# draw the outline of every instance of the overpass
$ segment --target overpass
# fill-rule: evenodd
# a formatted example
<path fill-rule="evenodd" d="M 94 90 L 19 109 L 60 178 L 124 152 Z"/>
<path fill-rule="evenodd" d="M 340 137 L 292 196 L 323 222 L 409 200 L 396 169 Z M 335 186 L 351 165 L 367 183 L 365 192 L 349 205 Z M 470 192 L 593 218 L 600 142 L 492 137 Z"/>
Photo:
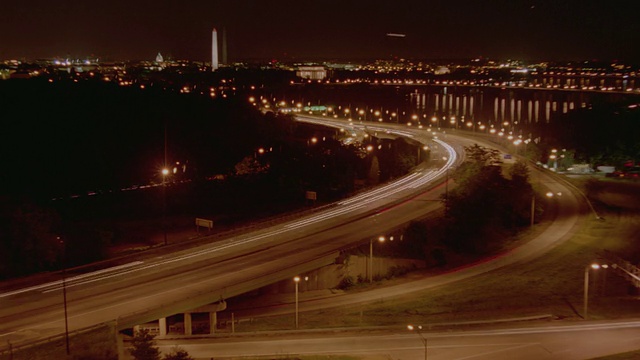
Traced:
<path fill-rule="evenodd" d="M 0 342 L 20 346 L 61 334 L 65 332 L 65 319 L 62 301 L 63 284 L 66 291 L 69 331 L 75 331 L 106 323 L 115 323 L 119 330 L 179 313 L 187 313 L 284 279 L 333 263 L 341 250 L 438 209 L 441 205 L 436 202 L 425 203 L 420 196 L 442 179 L 448 169 L 460 161 L 460 146 L 454 147 L 424 130 L 408 129 L 404 126 L 379 124 L 351 125 L 363 131 L 379 131 L 396 136 L 404 136 L 429 145 L 438 157 L 446 156 L 448 160 L 437 167 L 430 167 L 423 163 L 407 175 L 383 186 L 335 203 L 316 213 L 244 234 L 222 239 L 194 248 L 76 276 L 68 279 L 17 289 L 0 294 Z M 299 116 L 300 121 L 314 122 L 335 127 L 346 126 L 345 121 Z"/>

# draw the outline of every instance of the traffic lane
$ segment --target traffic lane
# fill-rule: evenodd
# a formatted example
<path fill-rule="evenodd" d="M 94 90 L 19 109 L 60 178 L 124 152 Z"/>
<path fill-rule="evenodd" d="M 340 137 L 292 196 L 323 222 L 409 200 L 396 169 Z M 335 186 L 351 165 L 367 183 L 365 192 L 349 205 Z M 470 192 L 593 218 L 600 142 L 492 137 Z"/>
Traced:
<path fill-rule="evenodd" d="M 634 327 L 616 327 L 614 323 L 610 328 L 572 328 L 561 326 L 494 331 L 488 330 L 441 332 L 427 332 L 421 333 L 427 341 L 428 359 L 476 359 L 480 360 L 501 359 L 520 359 L 579 360 L 636 350 L 639 345 L 640 335 L 637 323 Z M 361 335 L 354 334 L 317 335 L 307 334 L 262 338 L 258 337 L 244 338 L 185 340 L 176 339 L 158 340 L 158 345 L 162 351 L 168 351 L 175 346 L 180 346 L 196 358 L 245 356 L 316 355 L 356 355 L 380 359 L 380 356 L 402 359 L 418 359 L 424 356 L 424 343 L 419 334 L 400 330 L 390 334 L 365 333 Z"/>

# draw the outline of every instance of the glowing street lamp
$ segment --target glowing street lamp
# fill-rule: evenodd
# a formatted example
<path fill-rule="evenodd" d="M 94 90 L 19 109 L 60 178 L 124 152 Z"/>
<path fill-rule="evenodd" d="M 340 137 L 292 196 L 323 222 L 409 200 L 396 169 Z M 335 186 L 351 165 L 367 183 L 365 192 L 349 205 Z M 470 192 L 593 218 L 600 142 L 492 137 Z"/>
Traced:
<path fill-rule="evenodd" d="M 295 328 L 298 329 L 299 327 L 299 282 L 301 281 L 301 277 L 296 275 L 293 279 L 295 284 Z M 305 275 L 304 280 L 306 281 L 309 279 Z"/>
<path fill-rule="evenodd" d="M 66 276 L 67 278 L 66 271 L 67 264 L 66 257 L 66 247 L 64 241 L 57 237 L 58 242 L 62 247 L 62 261 L 63 275 L 62 279 L 63 301 L 64 310 L 65 330 L 65 337 L 66 353 L 68 357 L 70 354 L 69 331 L 68 322 L 67 295 L 66 292 Z"/>
<path fill-rule="evenodd" d="M 448 165 L 446 169 L 445 188 L 445 217 L 447 217 L 448 213 L 448 193 L 449 173 L 449 167 Z M 442 157 L 442 159 L 445 163 L 445 166 L 448 159 L 447 157 L 446 157 Z"/>
<path fill-rule="evenodd" d="M 416 332 L 420 337 L 424 345 L 424 359 L 427 360 L 427 338 L 423 336 L 422 332 L 421 334 L 422 326 L 419 325 L 417 326 L 411 325 L 407 325 L 407 329 L 410 331 L 416 331 Z"/>
<path fill-rule="evenodd" d="M 370 239 L 369 267 L 369 282 L 372 283 L 373 267 L 373 260 L 372 262 L 373 254 L 373 239 Z M 379 236 L 377 240 L 381 243 L 385 241 L 386 240 L 385 236 Z"/>
<path fill-rule="evenodd" d="M 161 171 L 162 175 L 163 203 L 163 227 L 164 245 L 166 246 L 168 242 L 167 237 L 166 215 L 167 210 L 166 193 L 166 180 L 167 174 L 168 176 L 170 172 L 168 168 L 163 168 Z"/>
<path fill-rule="evenodd" d="M 293 279 L 295 283 L 295 328 L 298 329 L 299 325 L 299 309 L 298 305 L 299 301 L 298 289 L 299 287 L 300 277 L 296 275 Z"/>
<path fill-rule="evenodd" d="M 601 264 L 594 263 L 585 267 L 584 276 L 584 282 L 583 315 L 584 320 L 588 320 L 588 300 L 589 280 L 589 274 L 590 270 L 606 269 L 608 268 L 608 264 Z"/>

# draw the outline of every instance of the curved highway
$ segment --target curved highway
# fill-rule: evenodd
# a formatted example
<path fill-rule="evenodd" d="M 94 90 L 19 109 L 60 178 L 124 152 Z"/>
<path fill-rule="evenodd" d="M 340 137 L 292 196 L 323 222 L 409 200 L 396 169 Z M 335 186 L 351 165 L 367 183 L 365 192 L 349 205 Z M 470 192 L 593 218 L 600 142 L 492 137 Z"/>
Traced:
<path fill-rule="evenodd" d="M 408 175 L 393 182 L 351 198 L 336 202 L 322 211 L 270 227 L 165 256 L 131 263 L 69 278 L 66 282 L 70 331 L 116 320 L 120 329 L 222 300 L 333 262 L 340 249 L 349 247 L 440 208 L 440 195 L 444 189 L 433 185 L 460 159 L 462 145 L 478 142 L 451 135 L 430 133 L 425 130 L 390 124 L 350 124 L 340 120 L 301 116 L 299 120 L 343 128 L 348 126 L 358 137 L 358 132 L 380 132 L 408 137 L 430 145 L 435 159 L 446 157 L 446 163 L 437 168 L 421 165 Z M 32 341 L 65 332 L 61 282 L 37 285 L 0 294 L 0 342 L 18 344 Z M 569 236 L 578 220 L 579 202 L 568 187 L 550 177 L 539 175 L 550 191 L 563 193 L 563 201 L 558 203 L 559 218 L 542 235 L 509 253 L 471 267 L 414 283 L 384 289 L 387 297 L 436 286 L 490 271 L 496 268 L 539 256 Z M 367 297 L 380 298 L 379 294 L 371 292 L 354 301 L 369 301 Z M 355 300 L 332 299 L 333 306 Z M 302 310 L 311 310 L 314 305 L 308 302 Z"/>
<path fill-rule="evenodd" d="M 441 156 L 447 156 L 447 161 L 438 168 L 423 165 L 416 167 L 413 172 L 386 185 L 333 204 L 323 211 L 270 227 L 168 255 L 71 277 L 66 280 L 69 327 L 72 331 L 116 320 L 120 329 L 173 314 L 237 295 L 274 282 L 333 262 L 339 251 L 437 209 L 441 205 L 436 201 L 425 202 L 421 200 L 438 200 L 442 189 L 429 190 L 459 158 L 460 146 L 452 147 L 450 142 L 432 138 L 426 131 L 390 125 L 372 124 L 366 130 L 364 125 L 353 126 L 362 131 L 383 131 L 393 135 L 407 136 L 429 144 Z M 62 302 L 62 282 L 58 281 L 0 293 L 0 342 L 19 344 L 44 338 L 64 332 L 64 316 Z M 339 126 L 337 120 L 323 120 L 335 126 Z M 305 118 L 311 122 L 319 119 Z"/>

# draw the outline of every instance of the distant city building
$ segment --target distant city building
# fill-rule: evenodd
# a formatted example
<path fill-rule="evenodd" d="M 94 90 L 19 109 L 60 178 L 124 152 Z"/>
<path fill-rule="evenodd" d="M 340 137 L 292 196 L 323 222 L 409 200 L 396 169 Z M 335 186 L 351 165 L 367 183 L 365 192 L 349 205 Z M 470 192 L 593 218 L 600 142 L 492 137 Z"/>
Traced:
<path fill-rule="evenodd" d="M 326 69 L 322 66 L 299 66 L 296 72 L 296 76 L 304 79 L 317 80 L 322 80 L 327 77 L 327 73 Z"/>
<path fill-rule="evenodd" d="M 212 71 L 213 71 L 217 70 L 219 66 L 218 55 L 217 33 L 217 30 L 214 28 L 213 27 L 212 36 L 212 52 L 211 67 Z"/>
<path fill-rule="evenodd" d="M 451 73 L 451 71 L 448 67 L 444 66 L 438 66 L 434 72 L 435 75 L 442 75 Z"/>
<path fill-rule="evenodd" d="M 159 52 L 156 57 L 155 61 L 158 63 L 163 63 L 164 61 L 163 57 L 160 52 Z"/>

